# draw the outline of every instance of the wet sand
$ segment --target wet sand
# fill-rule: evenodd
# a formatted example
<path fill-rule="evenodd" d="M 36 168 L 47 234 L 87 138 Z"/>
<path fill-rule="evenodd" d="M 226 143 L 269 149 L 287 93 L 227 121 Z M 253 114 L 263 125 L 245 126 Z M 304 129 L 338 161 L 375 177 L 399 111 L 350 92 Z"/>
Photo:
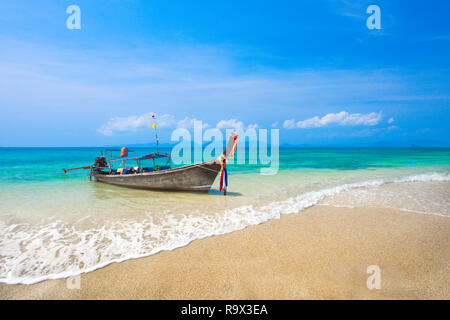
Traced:
<path fill-rule="evenodd" d="M 279 220 L 275 220 L 232 233 L 194 241 L 187 246 L 147 257 L 113 264 L 80 276 L 80 289 L 67 289 L 67 279 L 51 280 L 32 285 L 14 285 L 0 284 L 0 299 L 7 299 L 450 299 L 450 218 L 372 207 L 351 209 L 322 206 L 315 206 L 297 214 L 285 215 Z M 366 271 L 369 265 L 378 265 L 381 271 L 381 289 L 368 290 L 366 283 L 370 275 Z"/>

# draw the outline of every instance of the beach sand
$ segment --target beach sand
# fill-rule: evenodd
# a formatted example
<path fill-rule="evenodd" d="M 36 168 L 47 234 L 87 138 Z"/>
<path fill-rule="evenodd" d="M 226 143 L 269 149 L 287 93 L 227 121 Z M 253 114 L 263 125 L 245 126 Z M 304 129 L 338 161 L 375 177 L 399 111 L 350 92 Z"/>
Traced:
<path fill-rule="evenodd" d="M 80 289 L 67 289 L 67 279 L 50 280 L 32 285 L 0 285 L 0 299 L 7 299 L 450 299 L 450 218 L 413 213 L 383 208 L 369 207 L 352 209 L 323 206 L 315 206 L 298 214 L 284 215 L 279 219 L 228 234 L 197 240 L 184 247 L 146 257 L 113 264 L 80 276 Z M 369 265 L 378 265 L 381 270 L 381 289 L 369 290 L 365 284 L 370 275 L 366 271 Z"/>

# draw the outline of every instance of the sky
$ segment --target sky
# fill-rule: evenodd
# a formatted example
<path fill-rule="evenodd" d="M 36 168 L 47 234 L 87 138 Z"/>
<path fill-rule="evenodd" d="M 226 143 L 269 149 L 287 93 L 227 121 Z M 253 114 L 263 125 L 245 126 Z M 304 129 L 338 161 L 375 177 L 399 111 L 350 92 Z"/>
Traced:
<path fill-rule="evenodd" d="M 171 133 L 177 128 L 192 129 L 193 120 L 202 121 L 204 128 L 279 129 L 280 144 L 307 146 L 450 146 L 450 21 L 450 1 L 424 1 L 380 0 L 362 1 L 340 0 L 280 1 L 155 1 L 143 0 L 81 1 L 15 1 L 0 1 L 0 147 L 77 147 L 149 143 L 154 141 L 151 116 L 155 113 L 160 142 L 170 142 Z M 65 11 L 71 4 L 80 7 L 80 29 L 69 29 L 65 23 L 71 15 Z M 368 29 L 367 20 L 372 14 L 365 11 L 371 4 L 380 7 L 381 29 Z"/>

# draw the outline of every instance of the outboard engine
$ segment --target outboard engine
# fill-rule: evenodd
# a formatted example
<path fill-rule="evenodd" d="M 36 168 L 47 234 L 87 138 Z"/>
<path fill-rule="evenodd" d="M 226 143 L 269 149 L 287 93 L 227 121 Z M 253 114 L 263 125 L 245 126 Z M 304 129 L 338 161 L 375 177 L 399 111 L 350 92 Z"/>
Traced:
<path fill-rule="evenodd" d="M 94 162 L 94 169 L 103 168 L 107 167 L 107 163 L 105 157 L 101 156 L 99 157 L 97 157 Z"/>

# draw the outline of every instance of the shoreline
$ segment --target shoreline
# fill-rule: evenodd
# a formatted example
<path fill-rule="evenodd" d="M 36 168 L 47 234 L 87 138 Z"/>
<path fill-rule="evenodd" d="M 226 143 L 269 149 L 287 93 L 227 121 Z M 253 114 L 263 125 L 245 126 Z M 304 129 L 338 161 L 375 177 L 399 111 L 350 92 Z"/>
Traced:
<path fill-rule="evenodd" d="M 67 279 L 47 280 L 31 285 L 19 285 L 0 284 L 0 299 L 450 299 L 450 275 L 449 271 L 450 251 L 450 220 L 444 217 L 376 207 L 346 208 L 323 206 L 313 206 L 297 214 L 282 215 L 281 219 L 273 220 L 230 233 L 192 241 L 186 246 L 144 257 L 111 264 L 80 276 L 80 289 L 67 289 Z M 369 290 L 366 285 L 367 279 L 370 275 L 366 272 L 369 265 L 378 265 L 381 270 L 381 290 Z"/>

